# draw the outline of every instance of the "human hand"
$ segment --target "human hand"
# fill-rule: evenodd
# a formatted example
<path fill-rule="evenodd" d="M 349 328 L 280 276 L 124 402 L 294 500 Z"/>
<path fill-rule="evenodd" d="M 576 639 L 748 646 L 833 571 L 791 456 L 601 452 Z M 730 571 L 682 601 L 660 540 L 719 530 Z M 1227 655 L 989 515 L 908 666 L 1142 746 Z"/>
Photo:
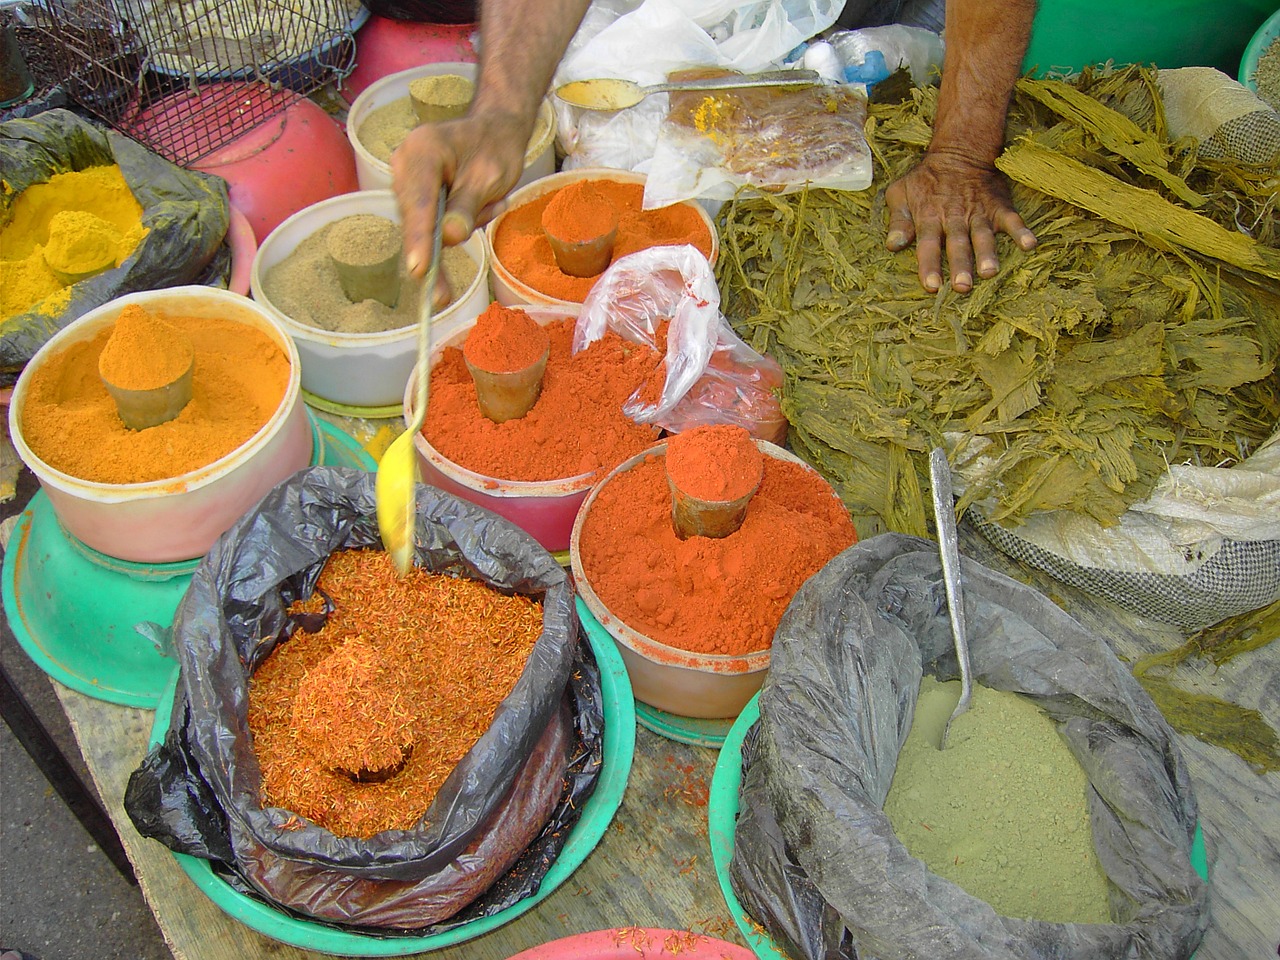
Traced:
<path fill-rule="evenodd" d="M 928 292 L 936 292 L 942 285 L 942 251 L 944 243 L 953 288 L 960 293 L 972 290 L 976 259 L 977 277 L 991 278 L 999 268 L 995 235 L 997 231 L 1007 233 L 1024 251 L 1035 248 L 1036 240 L 1013 206 L 1008 185 L 998 171 L 950 153 L 930 151 L 916 167 L 889 186 L 885 196 L 890 215 L 886 244 L 891 251 L 901 250 L 916 241 L 920 282 Z"/>
<path fill-rule="evenodd" d="M 517 183 L 524 167 L 525 148 L 532 131 L 532 121 L 513 114 L 485 112 L 451 121 L 423 124 L 414 129 L 391 156 L 393 184 L 402 221 L 405 262 L 412 276 L 424 276 L 429 265 L 440 189 L 448 189 L 446 212 L 441 227 L 443 245 L 462 244 L 476 228 L 483 226 L 503 211 L 505 194 Z M 448 289 L 441 272 L 436 293 L 436 303 L 447 302 Z"/>

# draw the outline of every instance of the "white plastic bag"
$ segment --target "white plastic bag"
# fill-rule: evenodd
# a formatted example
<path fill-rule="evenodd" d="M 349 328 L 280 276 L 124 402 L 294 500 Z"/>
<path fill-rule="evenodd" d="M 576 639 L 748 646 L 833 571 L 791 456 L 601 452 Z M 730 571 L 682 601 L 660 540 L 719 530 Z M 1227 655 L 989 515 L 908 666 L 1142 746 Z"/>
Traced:
<path fill-rule="evenodd" d="M 578 80 L 612 76 L 645 84 L 660 83 L 672 72 L 697 66 L 716 66 L 748 73 L 776 67 L 797 45 L 833 25 L 844 0 L 711 0 L 597 0 L 589 9 L 557 69 L 552 86 Z M 594 115 L 556 100 L 558 138 L 566 168 L 590 165 L 636 170 L 653 155 L 658 123 L 649 121 L 619 126 L 607 115 Z M 627 112 L 640 111 L 660 119 L 666 112 L 666 96 L 656 94 Z M 579 154 L 590 154 L 589 162 L 579 158 Z"/>
<path fill-rule="evenodd" d="M 719 310 L 720 296 L 709 261 L 692 245 L 654 246 L 618 259 L 593 286 L 584 303 L 576 323 L 573 348 L 575 353 L 612 331 L 627 340 L 661 350 L 662 329 L 666 320 L 664 373 L 660 391 L 644 384 L 624 404 L 623 411 L 636 422 L 657 424 L 673 434 L 708 423 L 741 425 L 755 437 L 783 444 L 788 428 L 777 397 L 784 378 L 777 362 L 756 352 L 738 337 Z"/>

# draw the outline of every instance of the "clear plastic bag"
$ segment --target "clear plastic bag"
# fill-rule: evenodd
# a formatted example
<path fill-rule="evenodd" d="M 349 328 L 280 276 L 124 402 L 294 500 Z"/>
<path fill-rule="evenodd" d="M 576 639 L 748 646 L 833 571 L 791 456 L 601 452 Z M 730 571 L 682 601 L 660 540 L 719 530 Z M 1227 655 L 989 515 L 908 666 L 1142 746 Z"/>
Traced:
<path fill-rule="evenodd" d="M 772 193 L 796 192 L 807 186 L 860 191 L 872 183 L 872 160 L 863 130 L 867 115 L 867 101 L 861 85 L 822 85 L 805 88 L 760 88 L 671 94 L 669 114 L 661 127 L 646 185 L 644 204 L 646 210 L 689 199 L 728 201 L 745 188 Z"/>
<path fill-rule="evenodd" d="M 788 427 L 777 396 L 784 378 L 777 362 L 756 352 L 737 336 L 719 309 L 720 296 L 710 263 L 695 246 L 653 246 L 617 260 L 597 281 L 583 305 L 575 328 L 574 349 L 576 353 L 612 330 L 627 340 L 662 350 L 660 330 L 667 320 L 663 377 L 660 392 L 647 383 L 628 399 L 622 410 L 636 422 L 656 424 L 673 433 L 708 424 L 732 424 L 744 427 L 755 437 L 782 444 Z"/>

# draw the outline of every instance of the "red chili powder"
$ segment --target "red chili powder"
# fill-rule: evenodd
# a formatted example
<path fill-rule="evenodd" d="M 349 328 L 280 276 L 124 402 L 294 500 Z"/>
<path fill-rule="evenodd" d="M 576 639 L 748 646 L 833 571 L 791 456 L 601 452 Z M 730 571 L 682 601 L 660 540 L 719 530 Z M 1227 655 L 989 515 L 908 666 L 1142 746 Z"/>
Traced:
<path fill-rule="evenodd" d="M 462 349 L 466 361 L 479 369 L 493 373 L 509 373 L 527 368 L 542 358 L 549 346 L 548 333 L 523 310 L 509 308 L 495 302 L 479 315 L 475 325 L 464 341 Z"/>
<path fill-rule="evenodd" d="M 739 530 L 723 539 L 693 537 L 681 542 L 674 532 L 664 456 L 654 455 L 600 487 L 584 519 L 578 546 L 585 577 L 610 612 L 639 632 L 666 645 L 697 653 L 737 656 L 769 648 L 782 613 L 802 583 L 838 553 L 857 541 L 853 524 L 835 493 L 813 470 L 789 461 L 765 458 L 763 479 Z"/>
<path fill-rule="evenodd" d="M 493 245 L 495 257 L 514 276 L 530 287 L 548 296 L 571 302 L 582 302 L 595 282 L 595 277 L 579 278 L 563 273 L 558 267 L 542 224 L 543 212 L 556 196 L 555 191 L 510 210 L 495 230 Z M 698 209 L 689 202 L 647 211 L 642 210 L 644 185 L 597 179 L 594 184 L 607 198 L 619 217 L 613 253 L 613 260 L 652 246 L 692 244 L 709 257 L 711 250 L 711 234 Z"/>
<path fill-rule="evenodd" d="M 550 350 L 539 399 L 525 416 L 499 424 L 489 420 L 479 411 L 474 384 L 459 348 L 446 348 L 431 373 L 429 408 L 423 434 L 442 456 L 478 474 L 503 480 L 536 481 L 563 479 L 597 471 L 606 471 L 655 443 L 659 428 L 635 423 L 622 412 L 622 405 L 661 358 L 653 349 L 627 341 L 612 331 L 577 354 L 571 354 L 575 319 L 569 318 L 546 325 Z"/>
<path fill-rule="evenodd" d="M 667 442 L 666 467 L 670 480 L 684 495 L 705 501 L 722 502 L 737 500 L 750 494 L 761 479 L 764 467 L 764 456 L 744 427 L 726 424 L 698 426 L 670 437 Z"/>
<path fill-rule="evenodd" d="M 588 180 L 580 180 L 556 191 L 542 213 L 541 222 L 546 231 L 562 241 L 580 243 L 590 241 L 607 234 L 618 226 L 618 213 L 606 192 L 595 182 Z"/>

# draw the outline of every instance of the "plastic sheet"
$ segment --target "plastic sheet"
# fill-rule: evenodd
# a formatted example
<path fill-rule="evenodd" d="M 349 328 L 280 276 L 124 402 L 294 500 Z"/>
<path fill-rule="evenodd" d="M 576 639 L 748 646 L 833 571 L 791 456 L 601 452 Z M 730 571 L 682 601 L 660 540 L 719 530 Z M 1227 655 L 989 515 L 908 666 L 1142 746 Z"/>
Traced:
<path fill-rule="evenodd" d="M 639 390 L 623 404 L 623 412 L 639 423 L 655 423 L 674 434 L 699 425 L 730 424 L 742 426 L 755 437 L 782 444 L 788 427 L 777 394 L 783 384 L 781 369 L 773 359 L 760 355 L 737 336 L 719 309 L 720 296 L 710 264 L 699 250 L 690 245 L 652 247 L 618 259 L 595 284 L 585 300 L 576 325 L 573 348 L 576 353 L 611 330 L 627 340 L 656 348 L 656 328 L 669 319 L 665 359 L 666 375 L 660 398 L 655 404 L 641 399 Z"/>
<path fill-rule="evenodd" d="M 990 688 L 1023 693 L 1054 719 L 1089 780 L 1088 801 L 1096 853 L 1109 882 L 1113 925 L 1060 924 L 1004 917 L 909 855 L 882 810 L 925 671 L 947 681 L 958 677 L 936 544 L 926 540 L 887 533 L 863 542 L 836 557 L 797 592 L 774 637 L 770 673 L 760 696 L 761 719 L 744 744 L 744 775 L 730 876 L 735 895 L 795 960 L 951 958 L 974 960 L 1096 960 L 1188 958 L 1208 924 L 1207 889 L 1189 860 L 1198 816 L 1189 775 L 1168 725 L 1150 699 L 1106 645 L 1037 592 L 972 561 L 962 560 L 974 680 Z"/>
<path fill-rule="evenodd" d="M 208 270 L 221 248 L 229 226 L 228 187 L 222 178 L 181 168 L 122 135 L 100 129 L 67 110 L 54 109 L 30 119 L 18 119 L 0 123 L 0 155 L 4 156 L 5 189 L 0 195 L 0 221 L 6 220 L 9 207 L 27 187 L 47 181 L 56 174 L 116 163 L 143 211 L 143 224 L 150 230 L 124 264 L 73 285 L 68 305 L 57 314 L 47 315 L 36 308 L 0 320 L 0 387 L 13 383 L 24 365 L 53 334 L 88 311 L 124 293 L 209 281 Z M 223 272 L 229 275 L 230 259 L 224 254 Z"/>
<path fill-rule="evenodd" d="M 493 830 L 497 818 L 507 813 L 538 821 L 539 835 L 518 879 L 496 897 L 486 897 L 485 914 L 499 910 L 534 890 L 557 852 L 566 827 L 594 786 L 603 741 L 598 677 L 580 650 L 572 586 L 566 572 L 532 538 L 501 518 L 432 487 L 419 486 L 416 563 L 437 572 L 478 579 L 500 590 L 537 597 L 543 605 L 543 631 L 516 686 L 499 707 L 491 725 L 446 781 L 417 827 L 364 839 L 339 836 L 312 824 L 284 830 L 290 811 L 263 807 L 258 798 L 260 775 L 247 726 L 248 682 L 253 671 L 292 629 L 287 606 L 310 595 L 326 558 L 337 549 L 379 548 L 372 473 L 342 468 L 312 467 L 280 485 L 217 542 L 196 571 L 175 617 L 172 638 L 182 668 L 169 732 L 130 779 L 124 805 L 139 832 L 181 852 L 219 861 L 273 903 L 308 915 L 359 925 L 386 923 L 415 930 L 445 919 L 434 905 L 465 906 L 457 890 L 488 868 L 466 861 L 488 842 L 528 854 L 529 836 Z M 544 786 L 539 800 L 513 799 L 513 786 L 523 774 Z M 565 695 L 573 702 L 574 736 L 567 736 L 561 717 Z M 548 818 L 545 786 L 553 781 L 556 805 Z M 330 871 L 329 882 L 316 882 L 317 871 Z"/>

